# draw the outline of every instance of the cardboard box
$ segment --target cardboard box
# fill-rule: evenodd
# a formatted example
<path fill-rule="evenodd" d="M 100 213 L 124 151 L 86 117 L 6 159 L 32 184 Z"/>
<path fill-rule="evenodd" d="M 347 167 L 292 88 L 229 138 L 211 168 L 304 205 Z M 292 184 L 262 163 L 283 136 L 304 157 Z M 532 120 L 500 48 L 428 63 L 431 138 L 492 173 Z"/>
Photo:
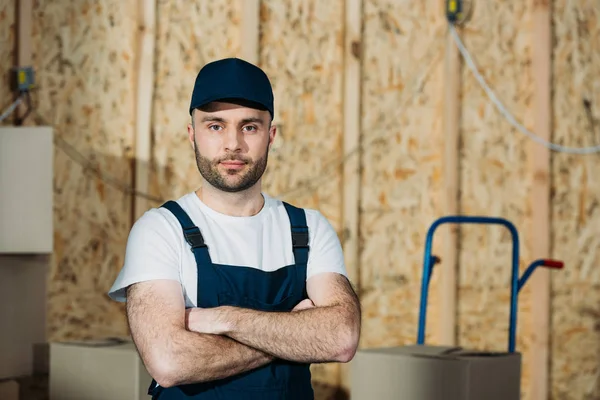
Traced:
<path fill-rule="evenodd" d="M 34 344 L 46 342 L 46 320 L 47 292 L 46 288 L 47 274 L 51 264 L 51 257 L 42 255 L 10 255 L 0 254 L 0 310 L 0 320 L 2 324 L 0 331 L 0 379 L 11 379 L 15 377 L 32 375 L 34 371 Z"/>
<path fill-rule="evenodd" d="M 83 342 L 59 343 L 50 343 L 50 371 L 49 376 L 50 400 L 104 400 L 108 399 L 131 400 L 151 399 L 147 392 L 152 380 L 145 368 L 132 342 L 90 341 Z"/>
<path fill-rule="evenodd" d="M 54 135 L 52 126 L 1 126 L 0 131 L 0 218 L 0 253 L 9 254 L 52 254 L 54 245 L 54 192 L 53 188 L 54 176 L 54 148 L 53 141 Z"/>
<path fill-rule="evenodd" d="M 4 381 L 0 381 L 0 400 L 19 400 L 19 385 L 17 381 L 13 380 L 8 380 Z"/>
<path fill-rule="evenodd" d="M 422 400 L 520 400 L 521 360 L 521 353 L 484 352 L 467 350 L 457 347 L 411 345 L 411 346 L 359 350 L 351 363 L 351 400 L 390 400 L 395 399 Z"/>
<path fill-rule="evenodd" d="M 33 346 L 33 375 L 38 374 L 45 375 L 49 374 L 49 343 L 34 343 Z"/>

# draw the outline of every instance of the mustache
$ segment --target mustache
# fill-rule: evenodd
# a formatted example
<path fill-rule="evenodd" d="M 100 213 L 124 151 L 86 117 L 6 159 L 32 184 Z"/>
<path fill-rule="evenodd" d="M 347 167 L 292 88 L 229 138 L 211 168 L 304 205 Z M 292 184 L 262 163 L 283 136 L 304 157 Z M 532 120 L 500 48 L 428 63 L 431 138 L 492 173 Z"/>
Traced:
<path fill-rule="evenodd" d="M 242 155 L 227 155 L 222 157 L 221 157 L 214 160 L 214 163 L 217 164 L 221 162 L 228 161 L 235 161 L 242 162 L 246 164 L 249 164 L 251 160 L 249 158 L 241 156 Z"/>

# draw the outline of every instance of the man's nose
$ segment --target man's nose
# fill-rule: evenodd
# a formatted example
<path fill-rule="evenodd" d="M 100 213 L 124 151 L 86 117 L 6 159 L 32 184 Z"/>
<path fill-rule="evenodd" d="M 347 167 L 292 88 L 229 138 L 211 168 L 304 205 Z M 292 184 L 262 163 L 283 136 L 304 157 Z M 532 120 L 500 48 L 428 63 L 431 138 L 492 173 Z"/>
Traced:
<path fill-rule="evenodd" d="M 224 144 L 225 150 L 232 151 L 237 151 L 241 148 L 242 138 L 242 133 L 235 129 L 228 129 L 224 136 Z"/>

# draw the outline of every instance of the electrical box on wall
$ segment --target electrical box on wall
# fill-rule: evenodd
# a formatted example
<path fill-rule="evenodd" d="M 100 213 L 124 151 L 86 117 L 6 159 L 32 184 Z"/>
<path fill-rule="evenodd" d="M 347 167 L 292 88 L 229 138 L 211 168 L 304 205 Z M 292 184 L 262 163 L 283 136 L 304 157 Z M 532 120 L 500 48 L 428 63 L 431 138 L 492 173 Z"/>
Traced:
<path fill-rule="evenodd" d="M 25 126 L 11 127 L 0 127 L 0 254 L 47 254 L 53 251 L 53 131 L 51 127 L 43 126 L 29 127 Z"/>

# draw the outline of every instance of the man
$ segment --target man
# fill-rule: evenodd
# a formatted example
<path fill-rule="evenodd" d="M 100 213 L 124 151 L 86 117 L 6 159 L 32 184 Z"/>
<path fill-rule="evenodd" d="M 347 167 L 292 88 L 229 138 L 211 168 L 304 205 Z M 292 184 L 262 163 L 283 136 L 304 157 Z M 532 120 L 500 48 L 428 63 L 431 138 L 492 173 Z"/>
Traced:
<path fill-rule="evenodd" d="M 272 123 L 274 113 L 272 88 L 269 79 L 261 69 L 240 59 L 230 58 L 209 63 L 198 73 L 191 98 L 188 134 L 202 180 L 201 188 L 146 212 L 134 225 L 128 239 L 124 265 L 109 293 L 114 300 L 127 302 L 127 315 L 133 340 L 148 371 L 154 379 L 148 392 L 156 399 L 312 399 L 310 363 L 347 362 L 353 358 L 359 341 L 360 323 L 360 305 L 346 275 L 341 245 L 333 228 L 317 210 L 298 208 L 262 193 L 261 180 L 267 164 L 268 153 L 276 136 L 276 128 Z"/>

